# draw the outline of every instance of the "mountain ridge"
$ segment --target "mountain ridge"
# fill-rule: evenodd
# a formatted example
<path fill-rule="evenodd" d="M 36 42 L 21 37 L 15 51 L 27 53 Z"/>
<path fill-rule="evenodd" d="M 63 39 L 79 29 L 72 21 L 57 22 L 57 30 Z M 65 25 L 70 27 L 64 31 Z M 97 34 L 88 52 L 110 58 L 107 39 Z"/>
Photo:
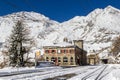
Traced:
<path fill-rule="evenodd" d="M 114 39 L 116 37 L 120 35 L 120 14 L 120 10 L 115 8 L 111 6 L 109 6 L 103 9 L 99 9 L 99 8 L 94 10 L 86 16 L 76 16 L 73 18 L 67 21 L 60 23 L 56 21 L 50 19 L 41 14 L 33 12 L 23 12 L 13 13 L 13 14 L 1 17 L 0 18 L 0 42 L 5 42 L 5 41 L 11 32 L 12 28 L 15 24 L 16 21 L 19 20 L 23 19 L 25 24 L 27 24 L 31 30 L 31 36 L 33 36 L 36 41 L 37 44 L 36 49 L 42 48 L 42 46 L 53 45 L 56 43 L 58 43 L 63 42 L 64 38 L 67 38 L 71 43 L 74 39 L 76 40 L 80 40 L 78 39 L 84 40 L 84 49 L 89 52 L 88 53 L 94 50 L 97 53 L 101 53 L 103 56 L 105 52 L 109 54 L 109 50 L 111 47 L 112 42 Z"/>

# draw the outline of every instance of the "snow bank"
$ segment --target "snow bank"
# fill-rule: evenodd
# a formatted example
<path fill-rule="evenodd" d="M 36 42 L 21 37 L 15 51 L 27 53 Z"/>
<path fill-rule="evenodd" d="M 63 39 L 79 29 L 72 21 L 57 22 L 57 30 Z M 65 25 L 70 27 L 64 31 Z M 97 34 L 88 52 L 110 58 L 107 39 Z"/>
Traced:
<path fill-rule="evenodd" d="M 111 72 L 102 79 L 103 80 L 120 80 L 120 64 L 109 64 L 108 68 L 109 67 L 111 71 Z"/>

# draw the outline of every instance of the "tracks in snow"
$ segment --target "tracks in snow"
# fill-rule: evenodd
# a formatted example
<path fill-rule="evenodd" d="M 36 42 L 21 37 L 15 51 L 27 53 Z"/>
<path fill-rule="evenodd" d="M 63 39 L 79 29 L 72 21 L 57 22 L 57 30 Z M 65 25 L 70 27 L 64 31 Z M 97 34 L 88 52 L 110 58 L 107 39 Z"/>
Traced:
<path fill-rule="evenodd" d="M 27 80 L 40 80 L 48 78 L 51 78 L 57 76 L 61 76 L 66 74 L 70 74 L 74 73 L 79 75 L 83 75 L 83 77 L 81 76 L 82 77 L 78 79 L 83 80 L 87 80 L 88 79 L 97 80 L 101 80 L 104 76 L 105 78 L 105 74 L 106 76 L 110 71 L 107 67 L 109 66 L 106 65 L 102 65 L 104 66 L 90 66 L 86 67 L 88 66 L 84 67 L 81 67 L 67 68 L 62 69 L 64 68 L 50 69 L 49 69 L 38 72 L 29 73 L 25 74 L 14 75 L 8 76 L 6 76 L 2 79 L 9 80 L 7 79 L 12 80 L 24 80 L 22 79 Z"/>
<path fill-rule="evenodd" d="M 81 71 L 81 70 L 85 70 L 89 68 L 90 67 L 75 67 L 73 68 L 58 69 L 54 70 L 56 69 L 52 70 L 47 71 L 49 70 L 37 73 L 28 74 L 22 75 L 23 74 L 15 76 L 11 76 L 11 79 L 8 80 L 24 80 L 22 79 L 27 80 L 42 80 L 48 78 L 54 77 L 57 76 L 61 76 L 66 74 L 77 73 Z M 95 68 L 95 67 L 94 66 L 94 68 Z"/>
<path fill-rule="evenodd" d="M 107 65 L 105 65 L 93 71 L 82 78 L 81 80 L 85 80 L 89 79 L 96 80 L 100 80 L 105 76 L 100 76 L 103 74 L 107 67 Z"/>

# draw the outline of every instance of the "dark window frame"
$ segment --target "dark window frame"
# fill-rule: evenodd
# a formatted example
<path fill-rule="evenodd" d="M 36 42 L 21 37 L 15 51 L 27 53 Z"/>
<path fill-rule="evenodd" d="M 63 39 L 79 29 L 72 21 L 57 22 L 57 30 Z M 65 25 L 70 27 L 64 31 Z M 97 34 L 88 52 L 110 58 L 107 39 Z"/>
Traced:
<path fill-rule="evenodd" d="M 68 58 L 67 57 L 63 57 L 63 62 L 68 62 Z"/>
<path fill-rule="evenodd" d="M 49 53 L 49 50 L 45 50 L 45 53 Z"/>
<path fill-rule="evenodd" d="M 56 61 L 55 57 L 51 57 L 51 61 L 55 62 Z"/>
<path fill-rule="evenodd" d="M 51 50 L 51 53 L 55 53 L 57 51 L 55 50 Z"/>
<path fill-rule="evenodd" d="M 73 57 L 71 57 L 70 60 L 70 62 L 73 62 Z"/>
<path fill-rule="evenodd" d="M 49 57 L 46 57 L 46 61 L 49 61 Z"/>
<path fill-rule="evenodd" d="M 59 56 L 58 58 L 58 62 L 61 62 L 61 58 Z"/>

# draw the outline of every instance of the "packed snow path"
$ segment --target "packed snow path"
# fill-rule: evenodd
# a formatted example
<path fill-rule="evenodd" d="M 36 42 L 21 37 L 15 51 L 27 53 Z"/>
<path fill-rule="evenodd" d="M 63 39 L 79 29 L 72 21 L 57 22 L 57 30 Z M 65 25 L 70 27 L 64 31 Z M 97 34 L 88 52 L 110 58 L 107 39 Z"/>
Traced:
<path fill-rule="evenodd" d="M 104 71 L 107 67 L 107 65 L 105 66 L 103 66 L 89 73 L 89 74 L 85 76 L 80 80 L 86 80 L 91 78 L 91 77 L 95 80 L 100 80 L 98 79 L 100 76 Z"/>
<path fill-rule="evenodd" d="M 51 68 L 46 70 L 43 70 L 40 72 L 29 73 L 28 75 L 28 73 L 26 74 L 15 75 L 3 77 L 0 77 L 4 80 L 8 80 L 6 79 L 13 80 L 24 80 L 22 79 L 26 80 L 24 79 L 30 80 L 31 79 L 32 80 L 37 79 L 35 80 L 40 80 L 53 77 L 67 74 L 76 73 L 80 73 L 78 72 L 83 71 L 88 69 L 91 67 L 88 66 L 84 67 L 86 66 L 82 66 L 80 67 L 66 68 L 53 68 L 55 69 Z M 92 68 L 96 68 L 96 66 L 91 66 Z"/>
<path fill-rule="evenodd" d="M 117 70 L 117 71 L 119 70 L 120 71 L 120 65 L 114 66 L 114 65 L 113 63 L 111 67 L 111 65 L 107 65 L 91 66 L 83 66 L 68 68 L 52 68 L 40 69 L 42 70 L 38 72 L 34 72 L 25 74 L 14 75 L 2 77 L 0 77 L 1 80 L 41 80 L 46 79 L 44 80 L 49 80 L 49 78 L 51 78 L 50 80 L 54 80 L 56 78 L 60 76 L 63 76 L 67 74 L 77 74 L 73 76 L 68 78 L 66 75 L 66 79 L 69 80 L 108 80 L 109 77 L 109 80 L 120 80 L 119 73 L 119 71 L 117 74 L 115 71 Z M 111 78 L 111 73 L 112 75 L 114 71 L 117 75 L 119 76 L 114 77 L 116 76 L 112 76 Z M 27 70 L 28 72 L 30 71 L 28 70 Z M 39 68 L 38 70 L 40 70 Z"/>

